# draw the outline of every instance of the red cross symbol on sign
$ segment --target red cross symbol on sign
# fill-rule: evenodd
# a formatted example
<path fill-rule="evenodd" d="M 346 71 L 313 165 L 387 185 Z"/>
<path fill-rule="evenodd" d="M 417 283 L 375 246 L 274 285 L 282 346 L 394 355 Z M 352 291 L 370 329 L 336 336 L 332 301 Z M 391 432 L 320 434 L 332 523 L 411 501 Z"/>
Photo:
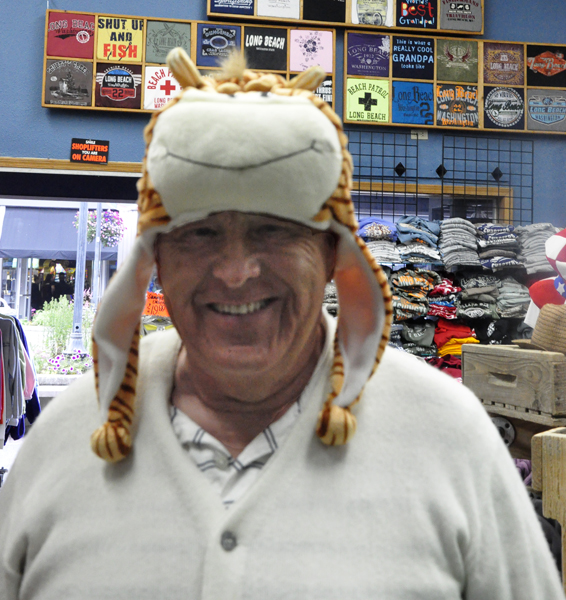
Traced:
<path fill-rule="evenodd" d="M 176 90 L 176 85 L 172 84 L 170 80 L 166 79 L 168 80 L 165 80 L 165 84 L 160 86 L 160 89 L 165 91 L 165 95 L 167 96 L 171 95 L 171 92 Z"/>

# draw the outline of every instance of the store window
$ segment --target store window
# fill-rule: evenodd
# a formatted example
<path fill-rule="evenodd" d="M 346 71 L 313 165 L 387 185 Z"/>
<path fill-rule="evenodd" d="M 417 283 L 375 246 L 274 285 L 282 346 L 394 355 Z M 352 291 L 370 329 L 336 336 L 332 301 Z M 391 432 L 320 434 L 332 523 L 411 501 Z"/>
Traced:
<path fill-rule="evenodd" d="M 5 310 L 25 321 L 29 321 L 37 310 L 41 310 L 46 302 L 65 296 L 69 299 L 74 298 L 79 233 L 77 229 L 80 203 L 4 200 L 0 208 L 0 243 L 1 303 Z M 87 240 L 84 258 L 84 294 L 94 301 L 99 297 L 116 269 L 119 259 L 127 254 L 134 237 L 137 217 L 135 204 L 100 203 L 102 229 L 98 256 L 96 249 L 96 213 L 98 204 L 85 204 L 87 210 Z"/>

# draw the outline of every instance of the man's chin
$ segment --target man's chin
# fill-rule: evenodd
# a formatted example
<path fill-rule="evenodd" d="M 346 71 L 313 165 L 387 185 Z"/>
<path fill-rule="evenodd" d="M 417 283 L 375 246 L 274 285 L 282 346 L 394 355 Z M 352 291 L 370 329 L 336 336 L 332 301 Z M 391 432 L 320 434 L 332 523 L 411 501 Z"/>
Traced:
<path fill-rule="evenodd" d="M 206 360 L 209 367 L 216 368 L 226 371 L 234 370 L 241 374 L 244 372 L 251 374 L 258 374 L 270 368 L 277 362 L 277 355 L 269 349 L 255 346 L 239 345 L 235 345 L 227 348 L 221 349 L 207 354 Z"/>

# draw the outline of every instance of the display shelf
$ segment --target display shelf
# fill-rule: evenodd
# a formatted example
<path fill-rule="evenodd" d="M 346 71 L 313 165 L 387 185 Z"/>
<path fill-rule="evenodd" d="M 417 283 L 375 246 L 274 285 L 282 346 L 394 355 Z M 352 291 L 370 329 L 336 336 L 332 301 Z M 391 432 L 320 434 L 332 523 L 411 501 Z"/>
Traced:
<path fill-rule="evenodd" d="M 460 35 L 483 35 L 484 17 L 484 0 L 469 0 L 465 2 L 451 2 L 447 0 L 208 0 L 207 13 L 210 18 L 234 18 L 250 20 L 274 21 L 287 23 L 291 22 L 305 25 L 342 26 L 352 26 L 367 30 L 378 30 L 456 33 Z"/>
<path fill-rule="evenodd" d="M 349 30 L 345 32 L 344 55 L 344 122 L 446 130 L 461 129 L 477 131 L 562 134 L 566 133 L 566 46 L 554 44 L 537 44 L 429 36 L 415 36 L 364 32 Z"/>
<path fill-rule="evenodd" d="M 180 20 L 118 15 L 47 10 L 46 15 L 42 107 L 53 108 L 149 113 L 162 108 L 182 89 L 165 64 L 168 52 L 175 47 L 183 47 L 204 75 L 213 75 L 221 70 L 219 64 L 233 49 L 245 53 L 250 70 L 276 73 L 288 80 L 313 65 L 321 65 L 328 76 L 314 93 L 334 106 L 335 72 L 335 29 L 328 29 Z"/>

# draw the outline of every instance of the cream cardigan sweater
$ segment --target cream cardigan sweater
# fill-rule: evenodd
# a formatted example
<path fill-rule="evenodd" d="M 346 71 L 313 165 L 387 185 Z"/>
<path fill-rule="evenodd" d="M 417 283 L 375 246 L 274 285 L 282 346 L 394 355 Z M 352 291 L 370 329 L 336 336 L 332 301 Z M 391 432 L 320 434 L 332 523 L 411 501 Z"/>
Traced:
<path fill-rule="evenodd" d="M 286 441 L 266 466 L 256 484 L 227 512 L 215 491 L 178 442 L 170 424 L 168 408 L 174 365 L 180 342 L 175 331 L 150 335 L 142 344 L 140 376 L 141 405 L 139 429 L 132 456 L 117 465 L 104 464 L 89 448 L 89 436 L 99 423 L 92 376 L 85 376 L 49 405 L 31 431 L 0 494 L 0 597 L 4 600 L 194 600 L 372 599 L 391 600 L 553 600 L 563 597 L 555 567 L 519 476 L 498 434 L 478 400 L 459 383 L 412 357 L 389 348 L 358 409 L 358 433 L 346 447 L 324 447 L 314 434 L 317 413 L 328 390 L 329 355 L 324 355 L 305 393 L 309 400 Z"/>

